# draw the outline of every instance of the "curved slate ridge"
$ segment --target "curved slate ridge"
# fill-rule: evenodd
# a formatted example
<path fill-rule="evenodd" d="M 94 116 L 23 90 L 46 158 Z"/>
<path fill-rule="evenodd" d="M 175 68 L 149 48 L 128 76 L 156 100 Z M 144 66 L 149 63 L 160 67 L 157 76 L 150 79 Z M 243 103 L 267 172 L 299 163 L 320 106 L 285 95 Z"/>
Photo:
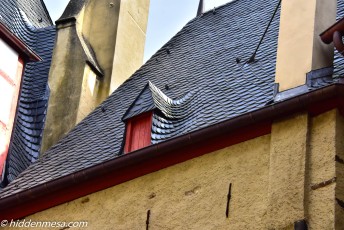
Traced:
<path fill-rule="evenodd" d="M 170 119 L 180 119 L 186 117 L 190 113 L 192 102 L 192 100 L 196 94 L 196 91 L 189 92 L 185 96 L 175 99 L 171 99 L 152 83 L 149 80 L 148 83 L 143 89 L 133 103 L 129 108 L 124 115 L 122 120 L 124 121 L 128 119 L 138 115 L 152 110 L 157 109 L 166 117 Z"/>
<path fill-rule="evenodd" d="M 0 20 L 29 47 L 41 57 L 42 61 L 29 63 L 25 66 L 18 106 L 16 122 L 14 125 L 12 140 L 8 154 L 6 165 L 5 180 L 7 183 L 12 181 L 33 162 L 38 159 L 47 106 L 49 94 L 47 83 L 56 33 L 56 29 L 52 24 L 44 5 L 40 0 L 18 0 L 14 1 L 8 0 L 0 0 Z M 37 18 L 42 19 L 38 21 Z"/>
<path fill-rule="evenodd" d="M 171 99 L 152 83 L 149 80 L 149 82 L 140 93 L 123 117 L 123 121 L 143 113 L 154 110 L 153 115 L 153 119 L 151 133 L 151 139 L 153 144 L 155 144 L 178 135 L 183 130 L 188 130 L 188 126 L 191 118 L 195 116 L 192 112 L 196 110 L 197 103 L 193 103 L 197 93 L 197 91 L 193 91 L 178 99 Z"/>
<path fill-rule="evenodd" d="M 182 98 L 188 92 L 199 89 L 190 103 L 190 114 L 182 118 L 176 119 L 166 118 L 164 114 L 156 114 L 154 121 L 156 128 L 162 127 L 163 131 L 157 130 L 156 134 L 165 134 L 160 137 L 166 141 L 171 129 L 180 131 L 172 133 L 173 137 L 203 128 L 263 107 L 269 102 L 273 100 L 274 90 L 276 53 L 279 24 L 279 11 L 274 19 L 256 56 L 257 62 L 248 65 L 244 63 L 251 57 L 279 0 L 237 0 L 216 9 L 216 13 L 208 12 L 192 20 L 135 73 L 132 77 L 125 82 L 105 101 L 79 124 L 68 134 L 27 169 L 1 193 L 0 197 L 5 197 L 20 191 L 54 180 L 114 158 L 121 154 L 125 125 L 122 119 L 129 106 L 133 104 L 149 81 L 153 82 L 157 88 L 164 89 L 167 84 L 169 89 L 162 92 L 169 98 Z M 237 57 L 241 59 L 241 64 L 236 62 Z"/>
<path fill-rule="evenodd" d="M 12 2 L 7 5 L 2 6 L 0 5 L 0 15 L 2 15 L 1 20 L 2 23 L 18 37 L 30 48 L 33 49 L 33 47 L 35 43 L 35 31 L 34 33 L 35 28 L 29 23 L 28 19 L 23 11 L 19 9 L 16 9 L 17 5 L 13 2 Z M 3 11 L 1 10 L 8 10 L 7 15 L 4 15 Z M 9 0 L 3 0 L 6 2 L 0 2 L 0 4 L 4 4 L 5 3 Z M 10 20 L 6 20 L 9 18 L 10 16 Z"/>
<path fill-rule="evenodd" d="M 178 99 L 174 100 L 165 95 L 162 91 L 149 81 L 149 86 L 152 93 L 152 97 L 154 101 L 155 106 L 167 117 L 171 119 L 180 119 L 186 117 L 190 112 L 192 105 L 192 100 L 196 94 L 196 92 L 190 92 L 188 93 L 184 96 Z"/>
<path fill-rule="evenodd" d="M 43 28 L 53 25 L 45 6 L 41 0 L 0 0 L 0 22 L 2 23 L 15 34 L 24 42 L 31 48 L 35 42 L 33 38 L 34 30 L 37 28 Z"/>
<path fill-rule="evenodd" d="M 19 8 L 23 10 L 30 20 L 30 21 L 35 28 L 42 28 L 50 26 L 53 24 L 47 9 L 43 1 L 44 0 L 29 0 L 31 1 L 25 0 L 16 0 L 17 3 Z"/>
<path fill-rule="evenodd" d="M 192 91 L 179 98 L 174 100 L 165 95 L 160 89 L 150 82 L 149 84 L 154 102 L 155 106 L 159 109 L 154 112 L 152 124 L 151 135 L 152 145 L 174 137 L 179 135 L 183 132 L 188 132 L 192 126 L 191 127 L 192 120 L 196 117 L 194 113 L 199 105 L 199 99 L 197 97 L 199 90 Z"/>
<path fill-rule="evenodd" d="M 156 144 L 169 139 L 177 136 L 181 133 L 185 133 L 189 132 L 192 126 L 193 120 L 189 118 L 191 118 L 195 116 L 196 115 L 192 113 L 188 115 L 190 116 L 185 118 L 179 119 L 171 119 L 166 117 L 162 114 L 158 112 L 157 112 L 153 114 L 152 131 L 151 136 L 152 144 Z"/>

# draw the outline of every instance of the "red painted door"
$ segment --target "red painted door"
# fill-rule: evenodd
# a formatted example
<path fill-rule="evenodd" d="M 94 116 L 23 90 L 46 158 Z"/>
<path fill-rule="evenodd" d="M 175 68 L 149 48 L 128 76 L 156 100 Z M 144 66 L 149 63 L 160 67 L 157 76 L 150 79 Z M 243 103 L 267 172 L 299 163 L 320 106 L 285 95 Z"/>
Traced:
<path fill-rule="evenodd" d="M 151 136 L 152 116 L 152 112 L 148 112 L 140 115 L 129 120 L 127 122 L 126 140 L 125 145 L 125 153 L 128 153 L 142 148 L 150 145 L 151 143 Z"/>
<path fill-rule="evenodd" d="M 17 107 L 20 88 L 21 80 L 23 69 L 23 62 L 16 51 L 15 51 L 10 47 L 2 40 L 0 38 L 0 177 L 2 176 L 4 165 L 7 155 L 11 137 L 15 115 Z"/>

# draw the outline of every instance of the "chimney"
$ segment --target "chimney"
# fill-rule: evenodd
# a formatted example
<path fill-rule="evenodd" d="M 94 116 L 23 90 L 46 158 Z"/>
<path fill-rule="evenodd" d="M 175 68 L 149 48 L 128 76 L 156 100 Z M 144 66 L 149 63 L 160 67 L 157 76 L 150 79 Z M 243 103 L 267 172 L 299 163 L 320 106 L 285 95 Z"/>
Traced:
<path fill-rule="evenodd" d="M 336 21 L 337 0 L 282 0 L 281 11 L 280 27 L 278 43 L 276 70 L 276 83 L 279 83 L 279 91 L 283 91 L 297 87 L 305 84 L 306 80 L 306 74 L 310 71 L 326 67 L 332 66 L 333 62 L 333 46 L 326 45 L 321 40 L 319 35 Z"/>

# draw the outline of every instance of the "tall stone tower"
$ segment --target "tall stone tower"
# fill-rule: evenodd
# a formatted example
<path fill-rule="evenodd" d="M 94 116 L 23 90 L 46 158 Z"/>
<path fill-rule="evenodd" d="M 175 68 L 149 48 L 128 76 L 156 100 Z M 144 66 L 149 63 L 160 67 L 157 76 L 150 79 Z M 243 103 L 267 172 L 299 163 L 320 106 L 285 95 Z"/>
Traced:
<path fill-rule="evenodd" d="M 60 19 L 56 23 L 58 32 L 49 77 L 50 96 L 46 121 L 41 150 L 42 154 L 59 140 L 106 98 L 123 82 L 128 78 L 142 65 L 150 0 L 71 0 Z"/>

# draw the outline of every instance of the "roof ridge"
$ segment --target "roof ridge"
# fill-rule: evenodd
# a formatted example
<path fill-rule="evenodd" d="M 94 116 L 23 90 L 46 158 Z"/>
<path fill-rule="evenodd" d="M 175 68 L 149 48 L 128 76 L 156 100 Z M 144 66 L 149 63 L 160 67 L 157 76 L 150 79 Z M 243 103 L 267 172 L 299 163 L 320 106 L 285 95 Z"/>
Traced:
<path fill-rule="evenodd" d="M 234 3 L 238 1 L 241 1 L 239 0 L 229 0 L 229 1 L 225 3 L 218 6 L 216 6 L 212 9 L 210 9 L 204 12 L 201 16 L 204 14 L 207 14 L 212 12 L 213 13 L 215 8 L 216 11 L 216 9 L 220 9 L 226 6 Z"/>
<path fill-rule="evenodd" d="M 48 19 L 53 27 L 54 23 L 51 18 L 50 14 L 43 0 L 40 0 L 41 3 L 45 12 L 48 17 Z"/>

